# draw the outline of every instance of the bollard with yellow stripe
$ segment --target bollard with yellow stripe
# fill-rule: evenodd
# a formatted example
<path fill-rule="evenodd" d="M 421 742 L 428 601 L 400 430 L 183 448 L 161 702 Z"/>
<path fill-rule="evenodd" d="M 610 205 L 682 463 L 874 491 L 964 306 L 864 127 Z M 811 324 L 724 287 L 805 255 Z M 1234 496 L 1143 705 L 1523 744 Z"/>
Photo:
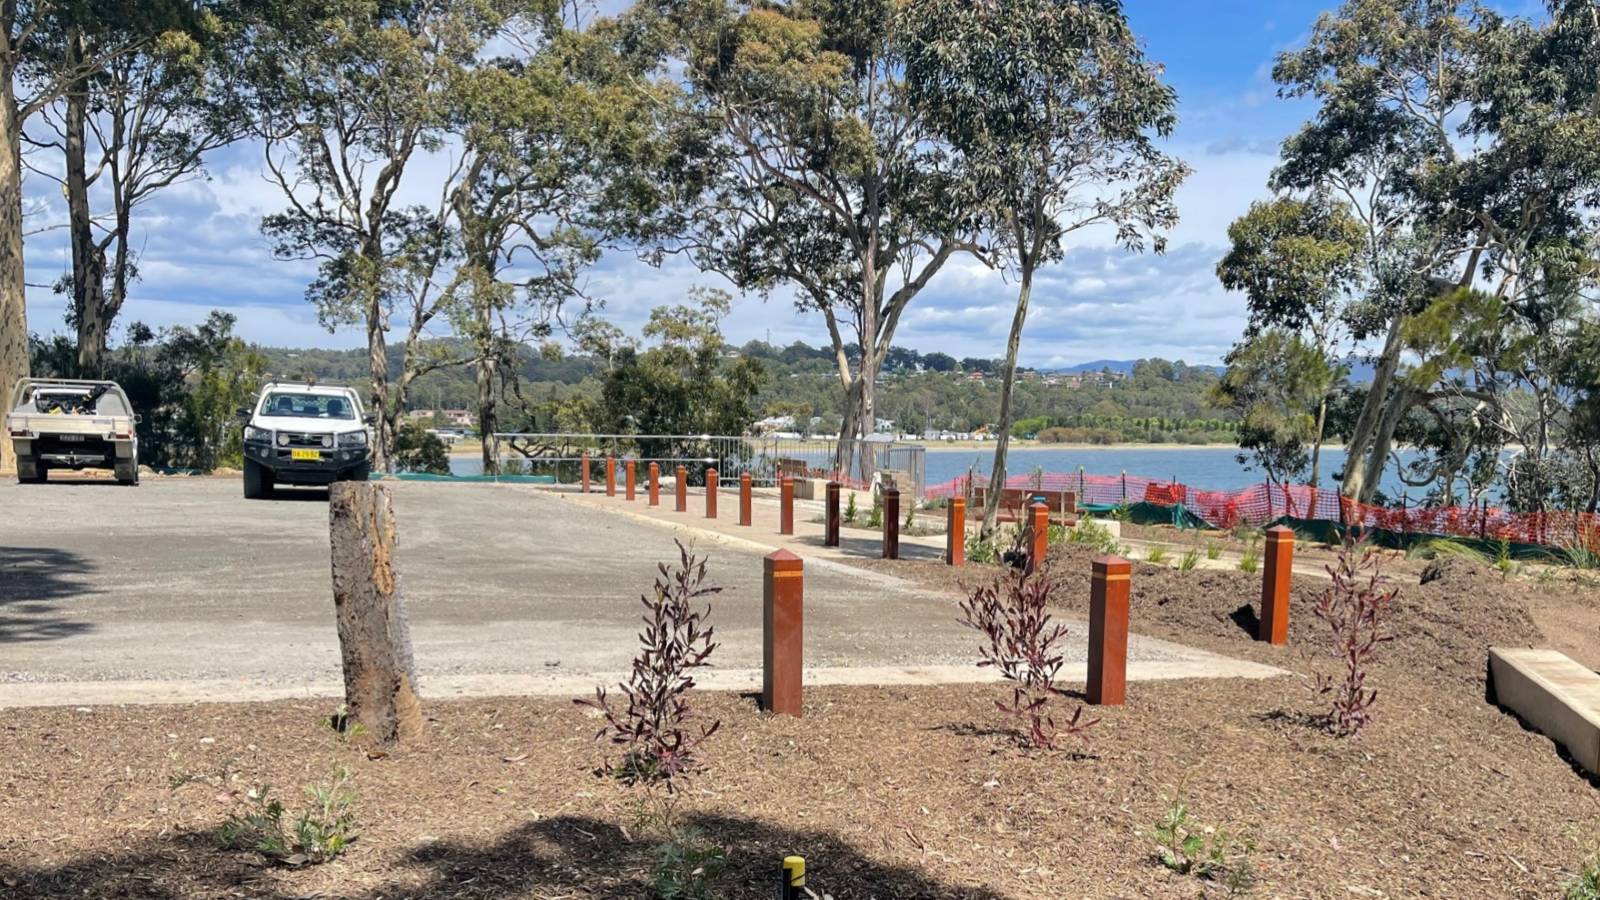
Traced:
<path fill-rule="evenodd" d="M 779 896 L 780 900 L 802 900 L 804 895 L 805 879 L 805 861 L 803 857 L 796 855 L 791 855 L 784 858 L 782 866 L 782 874 L 781 887 Z"/>

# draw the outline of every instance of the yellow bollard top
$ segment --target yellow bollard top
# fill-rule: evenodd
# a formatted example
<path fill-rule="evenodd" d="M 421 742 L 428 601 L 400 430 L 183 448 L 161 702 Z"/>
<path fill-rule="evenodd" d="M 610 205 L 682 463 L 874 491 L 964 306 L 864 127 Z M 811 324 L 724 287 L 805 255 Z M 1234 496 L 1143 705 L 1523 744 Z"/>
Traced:
<path fill-rule="evenodd" d="M 783 868 L 788 880 L 788 887 L 800 887 L 805 885 L 805 861 L 803 857 L 796 855 L 786 856 L 783 862 Z"/>

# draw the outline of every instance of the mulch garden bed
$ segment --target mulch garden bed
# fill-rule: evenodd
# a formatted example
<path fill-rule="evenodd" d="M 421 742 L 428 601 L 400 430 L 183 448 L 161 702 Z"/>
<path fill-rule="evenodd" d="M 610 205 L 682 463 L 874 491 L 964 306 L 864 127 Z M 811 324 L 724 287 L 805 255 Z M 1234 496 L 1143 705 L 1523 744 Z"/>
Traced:
<path fill-rule="evenodd" d="M 1551 589 L 1451 560 L 1425 586 L 1405 576 L 1394 625 L 1396 637 L 1369 677 L 1380 692 L 1373 723 L 1358 740 L 1332 738 L 1320 725 L 1309 679 L 1325 636 L 1308 608 L 1327 582 L 1296 580 L 1290 647 L 1272 648 L 1249 639 L 1260 575 L 1135 565 L 1133 630 L 1280 666 L 1296 677 L 1132 684 L 1127 708 L 1098 710 L 1088 744 L 1063 751 L 1025 754 L 993 706 L 998 686 L 811 689 L 804 720 L 762 716 L 750 697 L 706 693 L 696 702 L 723 725 L 702 749 L 707 768 L 680 798 L 682 815 L 728 854 L 704 896 L 770 898 L 783 855 L 806 855 L 811 889 L 838 898 L 1222 897 L 1222 887 L 1170 872 L 1157 862 L 1149 832 L 1180 791 L 1199 821 L 1249 835 L 1259 880 L 1251 895 L 1270 897 L 1552 897 L 1581 863 L 1600 826 L 1596 787 L 1544 738 L 1483 701 L 1486 645 L 1544 643 L 1540 621 L 1579 622 L 1581 594 L 1530 609 L 1528 591 Z M 640 793 L 593 772 L 607 758 L 592 714 L 559 697 L 431 702 L 429 736 L 420 744 L 371 755 L 327 727 L 331 701 L 0 711 L 0 897 L 185 898 L 631 898 L 647 896 L 655 843 L 639 829 Z M 266 784 L 296 810 L 302 786 L 323 781 L 336 765 L 351 770 L 359 838 L 345 855 L 318 867 L 288 868 L 218 847 L 212 834 L 250 786 Z M 1082 617 L 1087 603 L 1090 551 L 1067 545 L 1053 555 L 1062 615 Z M 951 588 L 992 575 L 995 570 L 877 561 L 867 564 Z"/>

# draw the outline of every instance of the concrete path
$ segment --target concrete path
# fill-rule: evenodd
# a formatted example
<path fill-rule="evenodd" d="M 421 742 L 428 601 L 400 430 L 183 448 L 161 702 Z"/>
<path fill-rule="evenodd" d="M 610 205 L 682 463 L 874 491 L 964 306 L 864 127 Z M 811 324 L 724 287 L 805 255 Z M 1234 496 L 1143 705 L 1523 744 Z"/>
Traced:
<path fill-rule="evenodd" d="M 151 479 L 135 490 L 104 483 L 0 486 L 0 706 L 268 698 L 339 693 L 339 661 L 329 582 L 326 493 L 309 491 L 273 501 L 244 501 L 236 478 Z M 658 561 L 675 561 L 674 524 L 639 520 L 623 503 L 494 484 L 396 483 L 400 570 L 408 602 L 422 689 L 428 696 L 576 692 L 625 672 L 636 644 L 640 592 L 649 591 Z M 887 683 L 986 677 L 973 666 L 973 635 L 956 623 L 955 598 L 843 564 L 811 549 L 798 550 L 807 560 L 806 650 L 811 682 Z M 761 542 L 713 530 L 683 530 L 710 557 L 709 578 L 725 590 L 711 599 L 720 647 L 708 686 L 748 687 L 760 662 Z M 1274 670 L 1143 638 L 1131 647 L 1132 677 L 1277 674 Z M 1075 622 L 1071 665 L 1083 659 L 1083 626 Z"/>

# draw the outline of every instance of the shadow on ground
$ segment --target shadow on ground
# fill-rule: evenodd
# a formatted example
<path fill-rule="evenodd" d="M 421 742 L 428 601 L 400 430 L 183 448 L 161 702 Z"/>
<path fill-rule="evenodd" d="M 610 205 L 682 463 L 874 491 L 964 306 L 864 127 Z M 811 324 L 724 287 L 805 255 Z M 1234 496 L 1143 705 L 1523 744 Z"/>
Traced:
<path fill-rule="evenodd" d="M 220 851 L 209 834 L 188 831 L 117 854 L 92 853 L 50 868 L 0 868 L 0 882 L 7 898 L 85 897 L 154 900 L 218 896 L 284 900 L 309 896 L 362 900 L 507 900 L 524 897 L 649 898 L 654 845 L 629 839 L 614 823 L 583 816 L 562 816 L 520 826 L 485 844 L 466 844 L 444 841 L 422 845 L 394 862 L 394 880 L 350 893 L 326 890 L 322 871 L 262 867 L 248 854 Z M 690 816 L 687 823 L 727 850 L 728 865 L 707 888 L 709 897 L 764 898 L 775 896 L 781 858 L 796 852 L 807 857 L 808 884 L 815 892 L 839 898 L 998 900 L 1002 896 L 986 889 L 955 887 L 907 866 L 888 865 L 871 859 L 836 836 L 819 832 L 787 829 L 740 817 Z"/>
<path fill-rule="evenodd" d="M 62 614 L 65 604 L 96 592 L 79 580 L 94 569 L 86 558 L 70 551 L 48 548 L 0 546 L 0 643 L 15 643 L 61 639 L 90 631 L 94 626 L 86 622 L 72 620 Z"/>

